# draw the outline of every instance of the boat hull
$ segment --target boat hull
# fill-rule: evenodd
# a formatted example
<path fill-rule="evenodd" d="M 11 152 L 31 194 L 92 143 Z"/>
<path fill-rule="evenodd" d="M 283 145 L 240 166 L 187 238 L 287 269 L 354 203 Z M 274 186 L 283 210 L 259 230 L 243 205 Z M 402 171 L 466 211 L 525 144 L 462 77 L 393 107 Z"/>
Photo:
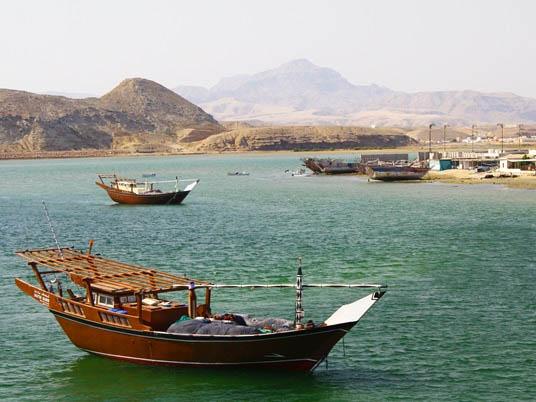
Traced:
<path fill-rule="evenodd" d="M 180 204 L 186 198 L 190 191 L 169 192 L 153 194 L 137 194 L 112 188 L 96 181 L 97 185 L 106 191 L 108 195 L 113 201 L 121 204 L 142 205 L 163 205 Z"/>
<path fill-rule="evenodd" d="M 370 178 L 374 180 L 387 181 L 419 180 L 430 170 L 427 168 L 421 168 L 405 166 L 367 166 L 367 173 Z"/>
<path fill-rule="evenodd" d="M 306 330 L 270 334 L 231 336 L 184 335 L 120 328 L 90 321 L 61 312 L 51 310 L 61 327 L 74 345 L 88 352 L 114 359 L 149 365 L 229 368 L 234 367 L 279 368 L 300 371 L 311 371 L 325 358 L 333 347 L 356 323 L 348 323 Z"/>
<path fill-rule="evenodd" d="M 354 162 L 349 162 L 340 160 L 324 159 L 308 158 L 303 160 L 305 166 L 309 169 L 318 174 L 322 173 L 327 174 L 347 174 L 358 173 L 360 170 L 360 163 Z"/>

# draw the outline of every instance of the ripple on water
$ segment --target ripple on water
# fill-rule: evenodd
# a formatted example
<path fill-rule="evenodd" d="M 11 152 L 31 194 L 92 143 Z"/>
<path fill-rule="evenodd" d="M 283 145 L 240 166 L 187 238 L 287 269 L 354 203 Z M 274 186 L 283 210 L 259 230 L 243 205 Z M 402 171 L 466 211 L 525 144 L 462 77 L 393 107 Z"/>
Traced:
<path fill-rule="evenodd" d="M 159 401 L 179 398 L 220 400 L 283 399 L 289 400 L 454 399 L 530 399 L 534 397 L 534 339 L 536 295 L 532 288 L 536 270 L 532 249 L 536 239 L 536 216 L 526 211 L 533 211 L 536 193 L 528 191 L 504 191 L 492 186 L 449 186 L 430 184 L 373 184 L 356 177 L 328 177 L 290 178 L 282 172 L 299 164 L 297 156 L 281 156 L 196 156 L 181 158 L 125 158 L 2 162 L 4 189 L 0 206 L 0 262 L 3 268 L 0 284 L 2 302 L 0 334 L 2 355 L 0 366 L 0 397 L 16 399 L 88 400 L 99 399 L 138 399 L 149 394 Z M 388 282 L 390 291 L 331 353 L 327 370 L 323 365 L 312 375 L 239 371 L 176 370 L 129 365 L 90 356 L 73 347 L 47 312 L 17 291 L 11 277 L 29 274 L 12 252 L 20 248 L 50 246 L 51 238 L 42 216 L 41 200 L 45 199 L 63 244 L 84 248 L 89 238 L 96 238 L 96 251 L 109 257 L 221 282 L 288 282 L 294 279 L 297 257 L 302 255 L 306 282 Z M 166 176 L 201 177 L 200 186 L 178 207 L 115 207 L 94 184 L 95 172 L 115 171 L 130 175 L 150 170 Z M 216 310 L 243 311 L 246 304 L 251 313 L 292 317 L 294 294 L 288 290 L 253 291 L 221 290 L 214 295 Z M 360 293 L 347 289 L 306 289 L 304 303 L 307 316 L 320 322 L 342 303 L 353 301 Z M 250 177 L 227 177 L 226 171 L 250 170 Z"/>

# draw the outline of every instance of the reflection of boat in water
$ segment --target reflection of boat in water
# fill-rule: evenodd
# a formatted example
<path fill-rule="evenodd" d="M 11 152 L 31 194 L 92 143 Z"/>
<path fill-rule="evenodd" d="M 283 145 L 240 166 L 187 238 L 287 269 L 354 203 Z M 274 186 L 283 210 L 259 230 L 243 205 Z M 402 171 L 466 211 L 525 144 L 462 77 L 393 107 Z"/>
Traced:
<path fill-rule="evenodd" d="M 360 163 L 356 161 L 347 161 L 339 159 L 323 158 L 304 158 L 303 161 L 304 165 L 315 173 L 334 174 L 339 174 L 358 173 L 360 168 Z"/>
<path fill-rule="evenodd" d="M 95 183 L 106 191 L 110 198 L 117 203 L 126 204 L 180 204 L 195 187 L 199 183 L 199 179 L 183 180 L 176 178 L 176 180 L 160 181 L 147 181 L 149 180 L 138 181 L 135 179 L 121 178 L 114 174 L 97 174 L 100 180 Z M 158 186 L 167 183 L 175 183 L 174 191 L 163 192 Z M 182 191 L 179 187 L 179 182 L 190 182 Z"/>
<path fill-rule="evenodd" d="M 295 284 L 265 285 L 235 285 L 213 284 L 104 258 L 91 253 L 91 241 L 89 250 L 84 252 L 69 248 L 41 249 L 18 251 L 17 255 L 28 261 L 37 280 L 36 286 L 18 277 L 15 281 L 19 289 L 43 305 L 50 311 L 73 344 L 84 351 L 109 358 L 150 365 L 226 368 L 232 367 L 273 368 L 307 371 L 313 370 L 326 358 L 330 351 L 382 296 L 386 290 L 386 286 L 363 284 L 350 285 L 336 284 L 304 284 L 300 267 Z M 262 320 L 240 315 L 226 314 L 213 314 L 211 310 L 211 294 L 214 288 L 274 288 L 294 288 L 296 295 L 295 322 L 281 319 Z M 349 304 L 343 305 L 321 324 L 317 325 L 311 321 L 303 324 L 302 290 L 309 287 L 340 287 L 373 288 L 372 293 Z M 186 302 L 168 298 L 171 292 L 181 292 Z M 198 304 L 196 291 L 204 290 L 204 301 Z"/>
<path fill-rule="evenodd" d="M 230 176 L 249 176 L 250 174 L 249 172 L 243 171 L 237 171 L 233 172 L 228 172 L 227 175 Z"/>
<path fill-rule="evenodd" d="M 368 176 L 373 180 L 390 181 L 413 180 L 420 180 L 429 170 L 429 168 L 399 165 L 370 165 L 366 167 Z"/>

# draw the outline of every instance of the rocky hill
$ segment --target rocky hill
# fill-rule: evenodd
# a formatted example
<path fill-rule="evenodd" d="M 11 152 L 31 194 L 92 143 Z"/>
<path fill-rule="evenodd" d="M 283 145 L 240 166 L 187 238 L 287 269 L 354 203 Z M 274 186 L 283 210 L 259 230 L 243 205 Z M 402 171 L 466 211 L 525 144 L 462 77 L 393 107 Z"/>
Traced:
<path fill-rule="evenodd" d="M 536 100 L 507 93 L 482 93 L 474 91 L 454 91 L 405 93 L 374 85 L 354 85 L 332 69 L 319 67 L 304 59 L 290 62 L 274 69 L 251 75 L 241 75 L 223 79 L 211 89 L 199 87 L 175 87 L 175 91 L 190 100 L 200 104 L 203 108 L 220 120 L 260 120 L 273 124 L 302 124 L 395 126 L 408 127 L 424 126 L 431 122 L 438 124 L 465 125 L 503 122 L 512 124 L 536 122 Z"/>
<path fill-rule="evenodd" d="M 374 129 L 359 127 L 353 127 L 333 126 L 329 127 L 309 126 L 250 127 L 242 125 L 225 132 L 215 135 L 193 145 L 196 151 L 210 152 L 243 151 L 313 150 L 348 149 L 382 148 L 407 146 L 418 144 L 415 140 L 405 134 L 401 129 Z"/>
<path fill-rule="evenodd" d="M 191 136 L 199 140 L 224 130 L 212 116 L 167 88 L 148 80 L 136 78 L 125 80 L 110 92 L 100 98 L 72 99 L 61 96 L 40 95 L 16 90 L 0 89 L 0 150 L 7 151 L 72 150 L 85 149 L 111 149 L 116 139 L 128 136 L 146 136 L 150 142 L 150 135 L 163 135 L 174 140 L 184 135 L 184 129 Z"/>

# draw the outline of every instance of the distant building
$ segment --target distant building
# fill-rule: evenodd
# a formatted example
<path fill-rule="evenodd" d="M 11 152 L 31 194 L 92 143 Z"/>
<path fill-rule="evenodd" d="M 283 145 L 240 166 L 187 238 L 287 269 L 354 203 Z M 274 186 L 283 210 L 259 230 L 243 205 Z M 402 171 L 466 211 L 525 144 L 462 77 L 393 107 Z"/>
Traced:
<path fill-rule="evenodd" d="M 432 152 L 431 154 L 423 153 L 422 157 L 429 157 L 429 165 L 432 170 L 441 171 L 451 169 L 465 169 L 467 170 L 476 169 L 483 166 L 492 167 L 499 165 L 500 150 L 496 149 L 489 149 L 485 152 L 481 151 L 469 152 Z M 421 153 L 419 153 L 419 157 L 421 158 Z"/>
<path fill-rule="evenodd" d="M 536 175 L 536 150 L 530 150 L 524 154 L 510 154 L 503 156 L 499 160 L 499 173 L 505 173 L 515 175 Z"/>
<path fill-rule="evenodd" d="M 429 166 L 431 170 L 435 171 L 439 171 L 448 170 L 453 168 L 452 163 L 452 159 L 433 159 L 429 160 Z"/>

